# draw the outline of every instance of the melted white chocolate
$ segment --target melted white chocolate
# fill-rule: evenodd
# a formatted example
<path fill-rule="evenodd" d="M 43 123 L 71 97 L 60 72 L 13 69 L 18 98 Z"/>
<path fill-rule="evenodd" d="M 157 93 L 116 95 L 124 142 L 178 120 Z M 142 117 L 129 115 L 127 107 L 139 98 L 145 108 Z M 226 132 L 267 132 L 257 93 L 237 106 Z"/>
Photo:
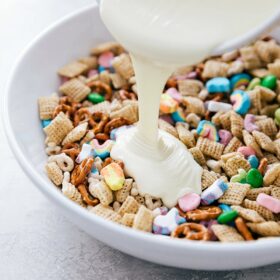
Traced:
<path fill-rule="evenodd" d="M 224 41 L 243 34 L 260 23 L 272 14 L 274 9 L 279 6 L 279 0 L 268 0 L 265 6 L 261 0 L 163 0 L 102 0 L 100 8 L 102 19 L 114 37 L 124 45 L 131 53 L 136 76 L 139 104 L 139 122 L 136 127 L 125 132 L 119 136 L 111 152 L 111 157 L 124 161 L 126 173 L 134 178 L 141 194 L 147 193 L 153 196 L 161 198 L 164 204 L 169 207 L 176 205 L 178 198 L 189 192 L 200 193 L 202 168 L 197 164 L 185 146 L 178 139 L 163 131 L 158 131 L 159 100 L 166 81 L 173 71 L 179 66 L 190 65 L 199 61 L 209 55 L 214 48 Z"/>

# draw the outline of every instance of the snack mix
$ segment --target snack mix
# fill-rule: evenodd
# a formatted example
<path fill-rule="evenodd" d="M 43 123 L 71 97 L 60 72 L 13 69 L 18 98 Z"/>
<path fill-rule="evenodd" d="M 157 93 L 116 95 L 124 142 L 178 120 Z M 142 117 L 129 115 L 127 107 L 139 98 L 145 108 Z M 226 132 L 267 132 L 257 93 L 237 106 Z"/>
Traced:
<path fill-rule="evenodd" d="M 190 193 L 179 199 L 177 206 L 169 209 L 157 198 L 147 194 L 142 196 L 138 191 L 136 182 L 125 174 L 123 162 L 113 160 L 109 155 L 117 135 L 128 129 L 138 121 L 137 88 L 132 64 L 128 54 L 119 44 L 110 42 L 102 44 L 92 49 L 90 56 L 81 58 L 64 66 L 57 71 L 62 81 L 57 94 L 39 98 L 39 113 L 46 139 L 46 151 L 48 159 L 45 169 L 50 180 L 61 190 L 64 195 L 89 211 L 105 219 L 136 229 L 181 239 L 228 242 L 247 241 L 263 238 L 280 236 L 280 58 L 280 46 L 271 38 L 265 38 L 249 46 L 225 54 L 220 57 L 212 57 L 195 66 L 180 68 L 169 78 L 161 98 L 160 106 L 159 127 L 183 142 L 203 169 L 201 185 L 202 191 L 201 195 Z"/>

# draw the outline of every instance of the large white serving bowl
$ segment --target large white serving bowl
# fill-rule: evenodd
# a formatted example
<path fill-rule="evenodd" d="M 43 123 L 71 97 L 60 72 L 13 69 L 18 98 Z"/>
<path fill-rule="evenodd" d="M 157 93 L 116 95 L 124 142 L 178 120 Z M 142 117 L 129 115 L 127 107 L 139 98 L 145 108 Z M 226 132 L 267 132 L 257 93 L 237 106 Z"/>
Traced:
<path fill-rule="evenodd" d="M 210 242 L 206 243 L 192 241 L 176 240 L 130 229 L 105 220 L 88 212 L 63 196 L 59 190 L 51 184 L 44 171 L 46 156 L 44 150 L 44 136 L 38 116 L 37 100 L 39 96 L 46 96 L 57 90 L 59 84 L 59 80 L 56 74 L 57 69 L 66 63 L 79 57 L 88 54 L 90 48 L 99 43 L 112 39 L 100 19 L 97 7 L 93 5 L 65 18 L 49 28 L 33 41 L 18 60 L 8 83 L 3 110 L 4 123 L 11 147 L 20 165 L 36 186 L 40 190 L 59 208 L 66 217 L 93 237 L 123 252 L 145 260 L 176 267 L 209 270 L 220 270 L 249 268 L 269 264 L 280 261 L 280 239 L 276 238 L 262 241 L 230 244 L 226 244 Z"/>

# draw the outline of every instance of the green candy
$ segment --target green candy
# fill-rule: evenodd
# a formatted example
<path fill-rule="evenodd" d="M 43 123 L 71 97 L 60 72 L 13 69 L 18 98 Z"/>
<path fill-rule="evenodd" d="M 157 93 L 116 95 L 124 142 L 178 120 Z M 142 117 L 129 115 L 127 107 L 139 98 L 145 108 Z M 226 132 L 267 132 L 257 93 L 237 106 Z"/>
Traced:
<path fill-rule="evenodd" d="M 88 100 L 93 103 L 95 104 L 103 102 L 105 99 L 103 96 L 98 93 L 90 93 L 88 96 Z"/>
<path fill-rule="evenodd" d="M 261 86 L 268 88 L 272 90 L 274 90 L 276 88 L 277 84 L 277 77 L 274 75 L 268 75 L 264 77 L 261 82 Z"/>
<path fill-rule="evenodd" d="M 252 188 L 258 188 L 262 186 L 263 182 L 263 177 L 262 175 L 257 169 L 253 168 L 249 170 L 246 177 L 246 182 L 251 185 Z"/>
<path fill-rule="evenodd" d="M 252 90 L 257 86 L 261 84 L 261 80 L 258 78 L 254 78 L 254 80 L 253 78 L 247 88 L 247 90 Z"/>
<path fill-rule="evenodd" d="M 235 183 L 246 183 L 246 179 L 247 173 L 244 169 L 238 169 L 238 174 L 231 177 L 230 182 Z"/>
<path fill-rule="evenodd" d="M 227 211 L 222 213 L 217 219 L 218 223 L 222 224 L 226 224 L 232 221 L 238 216 L 238 212 L 235 210 L 230 210 L 232 211 Z"/>
<path fill-rule="evenodd" d="M 280 124 L 280 108 L 278 108 L 275 112 L 275 121 L 279 126 Z"/>

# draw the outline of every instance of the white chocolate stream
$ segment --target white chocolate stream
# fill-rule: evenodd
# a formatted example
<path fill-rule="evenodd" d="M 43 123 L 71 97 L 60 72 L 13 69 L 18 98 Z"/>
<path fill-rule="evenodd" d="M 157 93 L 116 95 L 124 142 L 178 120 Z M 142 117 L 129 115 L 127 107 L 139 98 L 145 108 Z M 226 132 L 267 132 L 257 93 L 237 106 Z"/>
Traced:
<path fill-rule="evenodd" d="M 209 55 L 214 48 L 224 41 L 236 37 L 245 33 L 270 16 L 279 4 L 279 0 L 267 0 L 265 3 L 261 0 L 126 0 L 102 0 L 100 5 L 101 17 L 113 36 L 119 41 L 130 51 L 136 75 L 139 104 L 139 121 L 138 125 L 119 136 L 111 152 L 111 157 L 124 161 L 126 173 L 134 178 L 141 194 L 148 194 L 161 198 L 165 205 L 169 207 L 176 205 L 178 199 L 183 195 L 190 192 L 200 193 L 202 168 L 195 161 L 185 146 L 178 139 L 163 131 L 158 130 L 159 101 L 166 81 L 173 71 L 179 66 L 194 64 Z"/>

